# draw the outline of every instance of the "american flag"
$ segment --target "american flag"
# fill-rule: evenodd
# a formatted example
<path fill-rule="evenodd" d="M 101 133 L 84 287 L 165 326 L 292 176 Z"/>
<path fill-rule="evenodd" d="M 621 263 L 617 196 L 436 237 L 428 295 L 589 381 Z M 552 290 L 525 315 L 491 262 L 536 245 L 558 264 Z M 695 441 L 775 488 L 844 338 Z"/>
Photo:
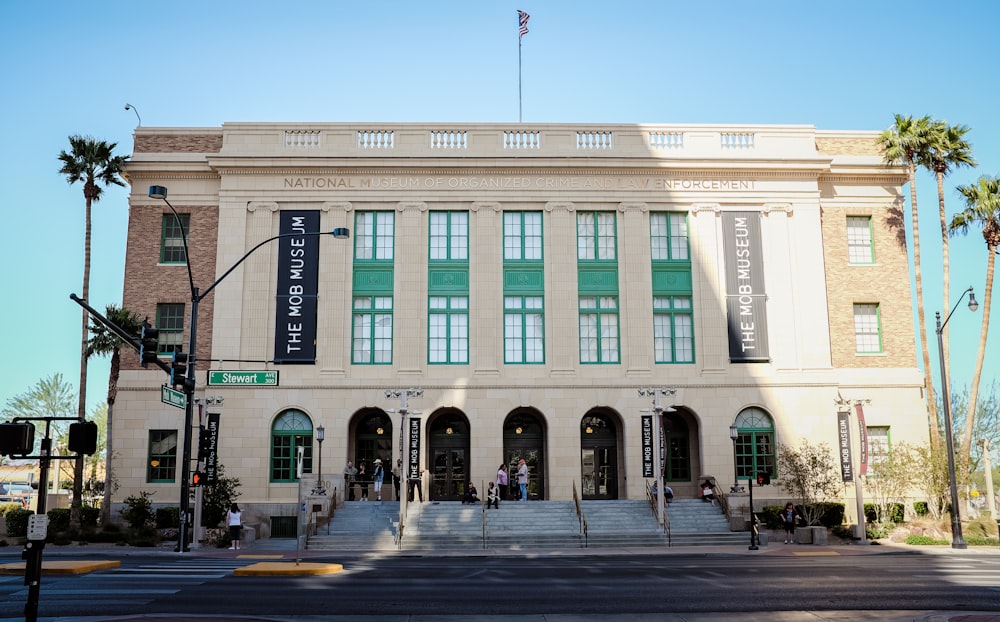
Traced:
<path fill-rule="evenodd" d="M 530 15 L 523 11 L 518 10 L 519 26 L 519 39 L 529 32 L 527 25 Z"/>

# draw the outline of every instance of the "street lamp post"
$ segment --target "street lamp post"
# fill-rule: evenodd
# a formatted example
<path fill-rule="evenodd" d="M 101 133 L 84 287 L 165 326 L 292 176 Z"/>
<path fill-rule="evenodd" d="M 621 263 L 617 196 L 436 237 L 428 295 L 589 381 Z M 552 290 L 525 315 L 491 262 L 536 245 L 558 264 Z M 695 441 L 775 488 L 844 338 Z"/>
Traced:
<path fill-rule="evenodd" d="M 735 423 L 730 426 L 729 431 L 730 437 L 733 444 L 734 470 L 734 484 L 731 489 L 731 493 L 737 493 L 742 492 L 742 488 L 739 484 L 738 475 L 737 441 L 739 437 L 739 430 Z"/>
<path fill-rule="evenodd" d="M 969 294 L 968 309 L 974 313 L 978 308 L 978 303 L 971 285 L 962 294 L 943 322 L 941 320 L 941 313 L 936 311 L 936 331 L 938 343 L 944 417 L 946 430 L 946 441 L 951 502 L 952 508 L 951 514 L 952 520 L 952 549 L 966 549 L 967 545 L 963 537 L 959 507 L 955 466 L 953 437 L 949 390 L 948 386 L 946 364 L 943 345 L 943 332 L 946 325 L 966 294 Z"/>
<path fill-rule="evenodd" d="M 640 396 L 653 396 L 654 427 L 655 433 L 654 463 L 657 491 L 657 520 L 661 528 L 665 525 L 664 514 L 664 489 L 663 466 L 661 458 L 662 434 L 662 417 L 664 412 L 677 412 L 672 406 L 663 407 L 660 401 L 660 395 L 673 396 L 677 393 L 675 388 L 639 388 L 638 392 Z"/>
<path fill-rule="evenodd" d="M 325 486 L 322 477 L 322 446 L 325 436 L 325 427 L 321 425 L 315 429 L 315 437 L 318 444 L 318 469 L 317 484 L 313 492 L 315 495 L 326 495 Z"/>
<path fill-rule="evenodd" d="M 194 415 L 195 371 L 196 367 L 198 312 L 199 303 L 254 252 L 269 242 L 286 237 L 299 237 L 325 235 L 331 235 L 336 238 L 348 238 L 350 233 L 348 228 L 336 228 L 329 232 L 314 232 L 279 234 L 259 243 L 248 251 L 225 272 L 202 292 L 194 284 L 187 238 L 180 216 L 167 199 L 167 188 L 162 186 L 150 186 L 148 192 L 150 198 L 163 200 L 173 214 L 178 228 L 181 232 L 190 287 L 191 303 L 187 372 L 184 384 L 185 406 L 180 492 L 180 523 L 178 533 L 178 542 L 174 552 L 185 552 L 190 550 L 187 545 L 188 525 L 190 514 L 190 470 L 192 426 Z"/>
<path fill-rule="evenodd" d="M 390 389 L 385 391 L 385 398 L 390 399 L 400 399 L 400 405 L 399 409 L 389 409 L 388 412 L 392 413 L 397 412 L 401 415 L 400 426 L 399 472 L 400 476 L 399 513 L 399 519 L 397 531 L 397 541 L 401 546 L 409 494 L 410 480 L 408 472 L 407 449 L 406 440 L 408 436 L 406 428 L 406 421 L 408 413 L 420 414 L 420 411 L 410 411 L 408 405 L 408 397 L 422 397 L 423 389 L 410 388 L 403 390 Z M 418 486 L 423 483 L 419 481 Z"/>

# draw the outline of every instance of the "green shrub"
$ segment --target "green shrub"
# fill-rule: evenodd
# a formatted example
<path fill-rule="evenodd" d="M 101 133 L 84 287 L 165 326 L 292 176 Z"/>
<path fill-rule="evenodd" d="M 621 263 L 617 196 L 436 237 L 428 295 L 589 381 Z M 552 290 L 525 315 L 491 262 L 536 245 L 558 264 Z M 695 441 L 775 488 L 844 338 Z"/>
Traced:
<path fill-rule="evenodd" d="M 913 507 L 915 514 L 919 517 L 923 517 L 928 516 L 930 512 L 929 510 L 928 503 L 924 501 L 917 501 L 919 502 L 914 502 Z"/>
<path fill-rule="evenodd" d="M 838 525 L 831 528 L 831 533 L 835 536 L 839 538 L 847 540 L 851 540 L 855 539 L 852 529 L 847 525 Z"/>
<path fill-rule="evenodd" d="M 17 509 L 17 510 L 24 509 L 21 503 L 17 502 L 5 502 L 0 504 L 0 516 L 6 515 L 7 512 Z"/>
<path fill-rule="evenodd" d="M 100 508 L 90 507 L 82 507 L 80 510 L 80 526 L 83 528 L 96 528 L 98 525 L 100 514 Z"/>
<path fill-rule="evenodd" d="M 138 496 L 133 495 L 125 499 L 125 507 L 119 510 L 120 514 L 132 529 L 138 530 L 153 524 L 154 516 L 150 499 L 153 493 L 141 491 Z"/>
<path fill-rule="evenodd" d="M 64 532 L 68 530 L 70 526 L 70 514 L 71 510 L 67 508 L 57 508 L 50 510 L 46 513 L 48 517 L 48 530 L 51 532 Z"/>
<path fill-rule="evenodd" d="M 819 524 L 828 528 L 834 528 L 843 524 L 845 511 L 843 503 L 827 502 L 820 502 L 813 505 L 816 509 L 815 515 L 819 517 Z M 765 506 L 757 515 L 760 521 L 769 529 L 777 530 L 783 528 L 781 514 L 784 509 L 784 505 Z"/>
<path fill-rule="evenodd" d="M 913 545 L 945 545 L 950 544 L 945 540 L 940 540 L 924 535 L 911 535 L 906 538 L 905 543 Z"/>
<path fill-rule="evenodd" d="M 1000 542 L 997 537 L 991 537 L 976 535 L 971 535 L 964 538 L 968 545 L 979 546 L 991 546 L 996 547 Z"/>
<path fill-rule="evenodd" d="M 866 523 L 866 535 L 868 539 L 875 540 L 888 537 L 889 533 L 888 529 L 880 524 L 872 522 L 873 523 Z"/>
<path fill-rule="evenodd" d="M 25 538 L 27 534 L 28 518 L 34 514 L 33 511 L 21 508 L 8 511 L 5 515 L 7 526 L 7 536 Z"/>
<path fill-rule="evenodd" d="M 164 507 L 156 509 L 155 524 L 157 528 L 162 529 L 176 528 L 179 527 L 179 508 L 175 507 Z"/>
<path fill-rule="evenodd" d="M 153 547 L 157 545 L 159 541 L 159 537 L 156 530 L 148 526 L 132 530 L 127 540 L 128 545 L 136 547 Z"/>

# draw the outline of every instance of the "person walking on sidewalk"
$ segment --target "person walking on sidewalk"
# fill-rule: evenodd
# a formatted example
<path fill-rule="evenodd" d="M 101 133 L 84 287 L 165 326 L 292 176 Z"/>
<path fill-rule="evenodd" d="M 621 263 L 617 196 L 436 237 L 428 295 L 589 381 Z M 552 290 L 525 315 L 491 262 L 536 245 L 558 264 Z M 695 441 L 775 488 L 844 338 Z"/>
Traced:
<path fill-rule="evenodd" d="M 239 550 L 241 537 L 242 523 L 241 512 L 236 502 L 233 502 L 227 514 L 226 521 L 230 533 L 231 545 L 228 550 Z"/>

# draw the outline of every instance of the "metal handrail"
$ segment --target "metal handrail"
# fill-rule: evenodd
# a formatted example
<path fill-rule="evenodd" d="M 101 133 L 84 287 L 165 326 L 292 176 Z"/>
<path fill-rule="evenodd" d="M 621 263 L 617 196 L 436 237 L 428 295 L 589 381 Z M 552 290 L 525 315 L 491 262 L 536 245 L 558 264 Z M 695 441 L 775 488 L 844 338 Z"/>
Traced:
<path fill-rule="evenodd" d="M 588 527 L 586 515 L 582 509 L 579 494 L 574 480 L 572 486 L 573 499 L 579 523 L 579 528 L 584 540 L 584 548 L 589 548 L 588 533 Z"/>

